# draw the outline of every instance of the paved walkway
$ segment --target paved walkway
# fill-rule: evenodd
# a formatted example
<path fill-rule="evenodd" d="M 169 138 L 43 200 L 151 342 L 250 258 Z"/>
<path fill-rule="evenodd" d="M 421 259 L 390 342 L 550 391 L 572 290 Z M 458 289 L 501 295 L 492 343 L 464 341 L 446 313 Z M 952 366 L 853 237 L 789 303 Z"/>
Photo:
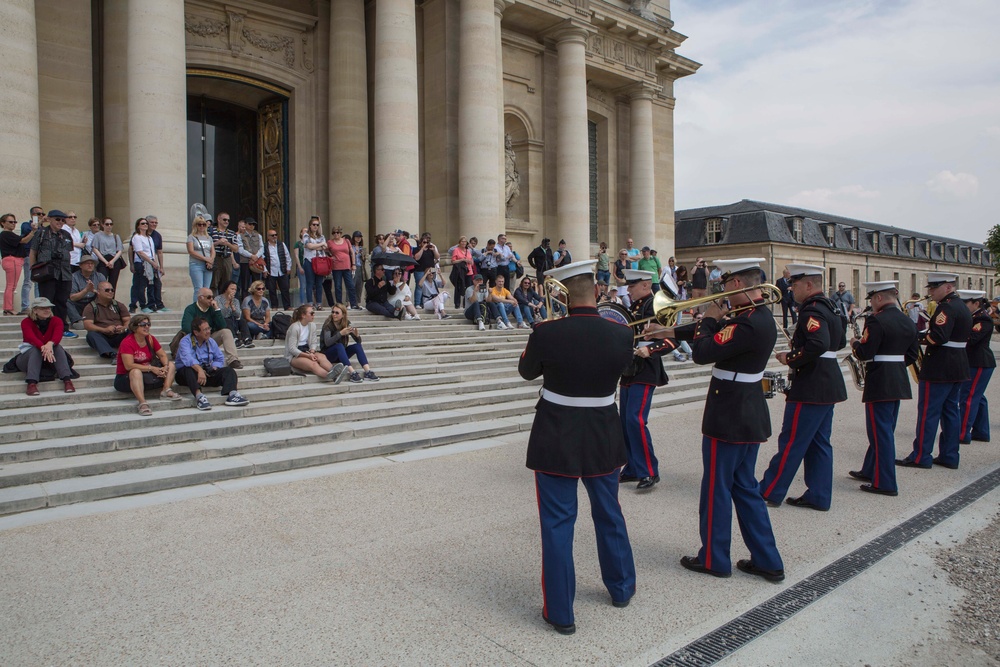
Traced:
<path fill-rule="evenodd" d="M 0 663 L 5 665 L 76 664 L 202 664 L 475 665 L 650 664 L 756 605 L 1000 465 L 998 444 L 963 446 L 961 470 L 900 471 L 901 496 L 886 499 L 861 493 L 845 471 L 859 467 L 866 444 L 859 394 L 851 388 L 849 402 L 838 406 L 834 422 L 835 504 L 828 514 L 784 506 L 770 511 L 789 579 L 777 586 L 735 572 L 730 580 L 698 576 L 681 569 L 678 559 L 697 550 L 701 404 L 661 409 L 651 421 L 664 481 L 644 496 L 624 488 L 621 499 L 638 565 L 638 595 L 627 609 L 614 609 L 600 581 L 586 497 L 582 490 L 576 543 L 578 632 L 572 637 L 557 636 L 540 618 L 538 525 L 532 474 L 523 467 L 526 435 L 290 473 L 0 518 Z M 726 665 L 899 665 L 988 664 L 984 655 L 956 646 L 945 625 L 961 594 L 933 564 L 934 549 L 960 541 L 994 516 L 1000 494 L 994 492 L 727 659 Z M 909 449 L 916 405 L 904 402 L 897 433 L 901 452 Z M 770 401 L 775 436 L 761 448 L 760 472 L 774 451 L 783 403 Z M 732 559 L 746 557 L 746 550 L 736 537 Z M 1000 405 L 1000 388 L 993 383 L 988 397 Z M 801 473 L 790 493 L 802 492 Z"/>

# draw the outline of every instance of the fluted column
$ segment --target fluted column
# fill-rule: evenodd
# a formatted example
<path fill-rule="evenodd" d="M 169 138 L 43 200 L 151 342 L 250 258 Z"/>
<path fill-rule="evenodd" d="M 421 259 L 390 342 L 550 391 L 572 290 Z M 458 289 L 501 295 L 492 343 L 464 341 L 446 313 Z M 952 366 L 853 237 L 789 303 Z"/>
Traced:
<path fill-rule="evenodd" d="M 657 247 L 655 216 L 655 193 L 653 134 L 653 90 L 647 86 L 641 86 L 630 93 L 630 154 L 629 187 L 630 235 L 639 246 L 646 245 Z"/>
<path fill-rule="evenodd" d="M 4 194 L 4 210 L 16 213 L 22 221 L 26 219 L 30 206 L 43 205 L 40 199 L 40 142 L 38 62 L 35 9 L 34 0 L 4 0 L 0 5 L 0 41 L 4 58 L 0 73 L 0 88 L 3 92 L 4 108 L 0 116 L 0 179 Z"/>
<path fill-rule="evenodd" d="M 184 0 L 130 0 L 128 7 L 127 85 L 128 89 L 128 153 L 130 218 L 150 214 L 157 215 L 160 223 L 158 231 L 164 236 L 165 252 L 181 253 L 188 231 L 186 161 L 186 71 Z M 166 260 L 176 268 L 180 264 Z"/>
<path fill-rule="evenodd" d="M 329 142 L 329 160 L 330 220 L 346 229 L 362 229 L 366 239 L 370 238 L 369 219 L 367 65 L 364 0 L 339 0 L 331 3 L 330 30 Z"/>
<path fill-rule="evenodd" d="M 505 105 L 504 90 L 502 34 L 502 20 L 503 12 L 516 0 L 494 0 L 497 91 L 498 132 L 499 136 L 497 150 L 499 182 L 499 220 L 504 221 L 506 217 L 506 192 L 505 185 L 506 173 L 505 148 L 504 144 L 505 132 L 504 105 Z"/>
<path fill-rule="evenodd" d="M 103 13 L 104 22 L 102 43 L 103 63 L 103 129 L 105 209 L 95 214 L 111 217 L 115 223 L 115 231 L 124 237 L 133 230 L 129 196 L 128 109 L 128 66 L 127 61 L 128 35 L 128 0 L 104 0 Z M 138 213 L 135 217 L 150 213 Z"/>
<path fill-rule="evenodd" d="M 419 160 L 415 4 L 413 0 L 379 0 L 376 4 L 374 108 L 374 162 L 376 231 L 385 232 L 400 228 L 416 234 L 419 226 Z"/>
<path fill-rule="evenodd" d="M 587 109 L 585 43 L 587 32 L 582 27 L 570 26 L 556 33 L 558 62 L 556 174 L 557 204 L 556 234 L 552 234 L 553 244 L 564 238 L 575 261 L 589 258 L 590 235 L 589 230 L 589 153 L 587 125 Z"/>
<path fill-rule="evenodd" d="M 503 217 L 498 208 L 503 198 L 503 179 L 498 177 L 497 157 L 502 148 L 498 124 L 497 53 L 494 2 L 490 0 L 463 0 L 460 12 L 459 117 L 459 214 L 461 234 L 468 236 L 477 236 L 482 242 L 501 231 Z"/>

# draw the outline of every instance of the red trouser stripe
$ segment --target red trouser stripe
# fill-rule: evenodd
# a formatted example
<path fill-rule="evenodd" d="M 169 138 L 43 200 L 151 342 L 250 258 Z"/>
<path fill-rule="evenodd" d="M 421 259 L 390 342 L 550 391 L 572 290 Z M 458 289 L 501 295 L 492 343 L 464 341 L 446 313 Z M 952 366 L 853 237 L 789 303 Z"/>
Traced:
<path fill-rule="evenodd" d="M 931 383 L 926 381 L 922 383 L 925 387 L 923 405 L 923 409 L 921 414 L 919 431 L 918 436 L 918 447 L 917 456 L 915 460 L 918 464 L 922 460 L 925 428 L 927 415 L 927 410 L 930 398 L 930 393 Z"/>
<path fill-rule="evenodd" d="M 542 535 L 542 560 L 541 583 L 543 598 L 543 617 L 547 618 L 547 606 L 544 569 L 544 532 Z M 541 506 L 540 491 L 538 485 L 538 472 L 535 473 L 536 489 L 536 499 L 538 507 L 540 520 L 540 532 L 542 532 L 541 524 L 542 526 L 541 516 L 542 510 Z"/>
<path fill-rule="evenodd" d="M 972 381 L 968 398 L 965 407 L 960 434 L 960 438 L 963 438 L 967 432 L 968 426 L 968 422 L 971 411 L 971 407 L 975 394 L 977 385 L 982 373 L 983 368 L 979 368 L 976 373 Z"/>
<path fill-rule="evenodd" d="M 775 477 L 763 495 L 766 499 L 771 494 L 775 486 L 781 477 L 784 468 L 790 451 L 791 450 L 796 437 L 798 422 L 802 404 L 798 402 L 793 415 L 793 420 L 789 438 L 784 451 L 777 471 Z"/>
<path fill-rule="evenodd" d="M 638 414 L 639 422 L 639 428 L 642 439 L 643 448 L 647 466 L 648 476 L 653 476 L 654 472 L 652 466 L 650 451 L 650 447 L 647 435 L 648 431 L 644 416 L 651 389 L 651 385 L 645 385 L 643 397 Z"/>
<path fill-rule="evenodd" d="M 711 439 L 711 447 L 709 473 L 708 506 L 707 511 L 707 526 L 705 552 L 705 563 L 703 564 L 706 569 L 711 569 L 712 559 L 712 534 L 714 499 L 714 491 L 716 479 L 716 455 L 717 439 Z"/>
<path fill-rule="evenodd" d="M 875 414 L 873 404 L 869 402 L 866 406 L 868 410 L 872 435 L 872 443 L 874 450 L 874 471 L 872 477 L 872 488 L 879 488 L 878 480 L 879 478 L 879 449 L 877 435 L 877 427 L 875 419 Z"/>

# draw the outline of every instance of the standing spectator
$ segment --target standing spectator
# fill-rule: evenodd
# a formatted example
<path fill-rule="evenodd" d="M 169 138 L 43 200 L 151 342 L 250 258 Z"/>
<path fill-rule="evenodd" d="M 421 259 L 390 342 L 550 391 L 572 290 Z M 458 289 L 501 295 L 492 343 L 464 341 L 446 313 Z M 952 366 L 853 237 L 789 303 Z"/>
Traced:
<path fill-rule="evenodd" d="M 195 216 L 192 232 L 187 238 L 186 246 L 189 257 L 189 273 L 194 290 L 192 300 L 196 299 L 197 291 L 202 288 L 211 288 L 214 273 L 213 269 L 216 258 L 216 252 L 212 237 L 208 233 L 206 220 L 201 216 Z"/>
<path fill-rule="evenodd" d="M 229 230 L 230 215 L 223 211 L 216 215 L 215 226 L 208 228 L 214 244 L 216 253 L 216 259 L 213 264 L 213 275 L 211 289 L 216 290 L 224 283 L 231 278 L 233 271 L 233 253 L 238 252 L 237 237 L 235 233 Z"/>
<path fill-rule="evenodd" d="M 71 280 L 71 290 L 70 297 L 67 303 L 67 316 L 70 321 L 70 326 L 83 320 L 82 310 L 97 297 L 97 284 L 108 281 L 104 275 L 95 271 L 96 260 L 88 254 L 83 254 L 80 261 L 80 270 L 74 273 Z"/>
<path fill-rule="evenodd" d="M 507 243 L 507 236 L 502 233 L 497 236 L 495 251 L 497 259 L 497 274 L 505 276 L 505 284 L 510 285 L 514 284 L 512 283 L 509 265 L 513 257 L 513 253 Z"/>
<path fill-rule="evenodd" d="M 86 244 L 85 244 L 82 233 L 76 228 L 77 220 L 77 215 L 72 211 L 66 212 L 66 224 L 64 229 L 69 232 L 73 240 L 73 247 L 70 258 L 71 269 L 74 273 L 79 270 L 79 261 Z"/>
<path fill-rule="evenodd" d="M 724 290 L 721 283 L 721 271 L 718 266 L 714 266 L 709 274 L 709 286 L 710 292 L 714 294 L 723 292 Z"/>
<path fill-rule="evenodd" d="M 364 244 L 364 238 L 361 231 L 357 230 L 353 232 L 351 241 L 353 248 L 355 265 L 353 279 L 355 287 L 355 299 L 354 303 L 351 307 L 352 310 L 362 310 L 361 305 L 363 286 L 367 279 L 365 264 L 367 260 L 367 255 Z"/>
<path fill-rule="evenodd" d="M 263 281 L 256 280 L 249 287 L 249 293 L 244 299 L 242 305 L 242 315 L 247 324 L 249 331 L 254 338 L 258 337 L 271 338 L 270 324 L 271 316 L 271 309 L 269 300 L 264 297 L 265 286 Z"/>
<path fill-rule="evenodd" d="M 333 298 L 331 304 L 349 301 L 352 306 L 357 306 L 356 294 L 353 280 L 355 261 L 353 244 L 343 237 L 343 231 L 341 226 L 337 225 L 331 229 L 331 238 L 327 242 L 328 253 L 333 260 L 332 280 L 333 284 Z"/>
<path fill-rule="evenodd" d="M 499 259 L 496 247 L 496 240 L 489 239 L 482 254 L 482 259 L 480 265 L 480 272 L 491 286 L 495 285 L 498 274 Z"/>
<path fill-rule="evenodd" d="M 634 247 L 634 243 L 632 238 L 628 238 L 626 242 L 626 253 L 627 253 L 630 265 L 625 268 L 635 269 L 637 268 L 637 264 L 640 254 L 640 250 Z"/>
<path fill-rule="evenodd" d="M 216 342 L 211 338 L 211 327 L 205 319 L 199 317 L 192 320 L 192 333 L 181 340 L 176 359 L 176 372 L 179 383 L 186 385 L 195 399 L 197 409 L 204 411 L 211 409 L 211 404 L 202 391 L 201 387 L 221 387 L 221 395 L 226 397 L 225 406 L 245 406 L 250 402 L 237 391 L 237 372 L 224 364 L 224 357 Z"/>
<path fill-rule="evenodd" d="M 158 219 L 156 215 L 146 215 L 148 226 L 148 234 L 153 246 L 155 261 L 156 261 L 152 280 L 148 287 L 149 295 L 147 300 L 151 309 L 155 312 L 171 312 L 162 301 L 162 280 L 165 275 L 165 268 L 163 256 L 163 239 L 161 234 L 157 231 Z"/>
<path fill-rule="evenodd" d="M 571 253 L 569 251 L 565 240 L 560 240 L 559 242 L 557 251 L 553 253 L 553 266 L 557 268 L 560 267 L 565 266 L 573 262 Z"/>
<path fill-rule="evenodd" d="M 677 284 L 679 292 L 678 295 L 678 300 L 687 300 L 690 287 L 690 283 L 687 268 L 683 265 L 679 265 L 677 268 Z"/>
<path fill-rule="evenodd" d="M 70 296 L 72 272 L 70 264 L 70 255 L 73 247 L 72 236 L 64 229 L 65 215 L 61 210 L 52 210 L 41 222 L 49 221 L 48 228 L 42 226 L 41 231 L 36 234 L 29 257 L 29 267 L 44 263 L 46 279 L 38 281 L 38 292 L 51 303 L 58 321 L 65 327 L 62 337 L 77 338 L 76 334 L 68 329 L 67 304 Z"/>
<path fill-rule="evenodd" d="M 603 280 L 606 285 L 610 284 L 611 275 L 610 268 L 610 259 L 607 251 L 608 249 L 607 243 L 602 241 L 600 244 L 599 251 L 597 255 L 596 276 L 597 281 Z"/>
<path fill-rule="evenodd" d="M 550 247 L 550 238 L 543 238 L 539 246 L 533 250 L 528 256 L 528 263 L 536 272 L 536 282 L 541 285 L 544 280 L 544 273 L 553 267 L 553 253 Z"/>
<path fill-rule="evenodd" d="M 31 263 L 29 257 L 34 238 L 41 226 L 41 221 L 43 217 L 43 208 L 36 206 L 30 209 L 29 220 L 22 223 L 20 233 L 22 239 L 27 238 L 31 239 L 27 244 L 22 246 L 20 252 L 23 259 L 23 268 L 22 273 L 24 277 L 21 292 L 21 309 L 19 314 L 26 315 L 28 311 L 32 289 L 31 270 L 30 272 Z M 38 297 L 38 289 L 36 284 L 33 293 Z"/>
<path fill-rule="evenodd" d="M 782 327 L 787 333 L 789 329 L 788 324 L 788 317 L 790 312 L 793 326 L 797 323 L 797 313 L 793 296 L 790 287 L 791 283 L 789 270 L 785 269 L 780 279 L 775 283 L 781 293 L 781 303 L 783 322 Z"/>
<path fill-rule="evenodd" d="M 91 254 L 97 262 L 98 270 L 106 276 L 116 291 L 120 272 L 128 265 L 124 255 L 124 247 L 120 236 L 114 232 L 112 218 L 104 218 L 99 231 L 91 237 L 90 246 Z"/>
<path fill-rule="evenodd" d="M 221 290 L 215 298 L 215 303 L 232 334 L 234 338 L 236 348 L 250 349 L 255 347 L 252 337 L 249 330 L 247 320 L 243 318 L 242 306 L 237 297 L 238 287 L 234 281 L 230 280 L 221 286 Z"/>
<path fill-rule="evenodd" d="M 115 299 L 115 291 L 110 282 L 98 282 L 96 299 L 86 306 L 83 311 L 83 318 L 87 344 L 102 357 L 114 360 L 117 358 L 117 349 L 128 334 L 128 324 L 131 318 L 125 305 Z"/>
<path fill-rule="evenodd" d="M 839 282 L 837 291 L 832 294 L 830 298 L 838 309 L 846 318 L 850 319 L 856 310 L 855 300 L 850 291 L 847 291 L 845 283 Z"/>
<path fill-rule="evenodd" d="M 166 352 L 155 337 L 150 333 L 151 321 L 147 314 L 140 314 L 130 320 L 128 328 L 130 333 L 121 343 L 117 360 L 116 373 L 113 385 L 116 391 L 123 393 L 132 393 L 138 402 L 138 413 L 142 416 L 152 416 L 152 412 L 145 398 L 145 390 L 150 389 L 160 389 L 160 400 L 181 401 L 181 397 L 172 390 L 175 373 L 174 363 L 168 360 Z"/>
<path fill-rule="evenodd" d="M 22 339 L 27 348 L 16 357 L 16 365 L 19 370 L 25 373 L 26 393 L 29 397 L 39 395 L 38 385 L 44 366 L 55 369 L 55 376 L 63 381 L 65 394 L 76 392 L 72 380 L 72 372 L 67 354 L 60 344 L 63 335 L 64 325 L 58 316 L 53 316 L 53 303 L 45 297 L 40 297 L 33 302 L 28 315 L 21 323 Z"/>
<path fill-rule="evenodd" d="M 474 273 L 481 273 L 481 265 L 483 254 L 478 248 L 478 244 L 479 242 L 477 237 L 471 237 L 468 242 L 472 255 L 474 266 Z"/>
<path fill-rule="evenodd" d="M 88 229 L 83 234 L 84 247 L 83 252 L 87 254 L 92 254 L 92 245 L 94 237 L 101 230 L 101 218 L 93 217 L 88 220 Z"/>
<path fill-rule="evenodd" d="M 238 250 L 240 270 L 239 276 L 240 294 L 244 299 L 248 294 L 248 288 L 253 280 L 254 272 L 250 265 L 263 256 L 263 239 L 257 230 L 258 222 L 252 217 L 247 217 L 243 222 L 242 230 L 238 237 Z"/>
<path fill-rule="evenodd" d="M 926 309 L 921 301 L 921 294 L 914 292 L 909 300 L 914 301 L 907 306 L 907 314 L 917 327 L 918 332 L 922 332 L 928 328 L 930 317 Z"/>
<path fill-rule="evenodd" d="M 144 218 L 140 218 L 135 221 L 134 233 L 130 241 L 129 253 L 130 259 L 130 266 L 133 276 L 129 307 L 132 314 L 138 309 L 147 314 L 153 312 L 152 305 L 148 300 L 149 286 L 153 281 L 156 269 L 155 249 L 148 233 L 148 221 Z"/>
<path fill-rule="evenodd" d="M 279 241 L 277 231 L 272 229 L 267 232 L 267 239 L 263 247 L 263 258 L 265 262 L 265 271 L 267 288 L 272 305 L 277 306 L 279 291 L 281 298 L 282 310 L 290 310 L 292 306 L 290 294 L 289 271 L 293 265 L 293 259 L 286 244 Z"/>
<path fill-rule="evenodd" d="M 326 381 L 332 381 L 338 385 L 349 373 L 347 367 L 340 363 L 333 364 L 319 351 L 317 330 L 314 322 L 316 309 L 310 304 L 302 304 L 293 312 L 293 321 L 286 334 L 285 345 L 285 357 L 293 368 L 314 375 Z"/>
<path fill-rule="evenodd" d="M 317 310 L 321 310 L 322 298 L 322 288 L 323 276 L 317 276 L 314 272 L 312 266 L 312 260 L 318 256 L 324 255 L 326 248 L 326 239 L 322 233 L 321 222 L 318 217 L 313 217 L 310 221 L 306 233 L 302 236 L 303 248 L 303 266 L 305 270 L 306 286 L 306 302 L 312 304 Z"/>
<path fill-rule="evenodd" d="M 3 315 L 13 315 L 14 292 L 25 264 L 22 258 L 22 249 L 30 246 L 35 233 L 32 228 L 27 236 L 22 237 L 14 230 L 17 224 L 16 216 L 9 213 L 0 217 L 0 224 L 2 228 L 0 235 L 0 257 L 2 257 L 2 266 L 6 277 L 3 302 Z"/>
<path fill-rule="evenodd" d="M 458 243 L 451 251 L 452 270 L 450 279 L 455 288 L 455 308 L 461 308 L 461 300 L 467 289 L 472 283 L 472 279 L 475 274 L 473 257 L 465 236 L 461 236 Z"/>
<path fill-rule="evenodd" d="M 631 303 L 628 296 L 627 283 L 625 276 L 624 271 L 630 268 L 631 264 L 629 260 L 627 249 L 622 248 L 619 252 L 618 257 L 614 265 L 614 277 L 617 296 L 625 307 L 629 307 Z M 538 284 L 542 284 L 540 280 Z"/>
<path fill-rule="evenodd" d="M 379 377 L 372 371 L 361 343 L 361 338 L 357 328 L 350 323 L 345 305 L 341 303 L 333 306 L 330 314 L 323 326 L 320 335 L 322 349 L 324 354 L 331 364 L 342 365 L 344 369 L 349 375 L 350 382 L 359 383 L 364 380 L 378 381 Z M 363 376 L 352 369 L 350 360 L 351 356 L 356 356 L 362 367 Z M 349 342 L 353 339 L 354 343 Z"/>
<path fill-rule="evenodd" d="M 369 312 L 391 318 L 400 318 L 403 311 L 402 306 L 394 307 L 390 306 L 388 302 L 390 296 L 396 294 L 396 288 L 385 275 L 385 267 L 377 263 L 373 268 L 373 277 L 366 284 L 366 307 Z"/>
<path fill-rule="evenodd" d="M 691 293 L 693 299 L 697 299 L 707 295 L 708 281 L 708 273 L 704 259 L 699 257 L 696 261 L 694 269 L 691 278 Z"/>
<path fill-rule="evenodd" d="M 228 365 L 236 369 L 242 369 L 242 363 L 239 359 L 234 337 L 221 312 L 209 288 L 202 288 L 198 292 L 195 302 L 186 307 L 183 313 L 180 330 L 185 334 L 191 334 L 191 322 L 197 317 L 201 317 L 207 320 L 211 326 L 213 339 L 222 347 Z"/>
<path fill-rule="evenodd" d="M 421 237 L 413 256 L 416 263 L 413 274 L 415 282 L 414 297 L 414 302 L 418 308 L 424 303 L 421 282 L 426 272 L 438 265 L 440 254 L 438 248 L 432 242 L 430 233 L 426 232 L 421 235 Z"/>
<path fill-rule="evenodd" d="M 652 251 L 648 246 L 644 246 L 641 250 L 641 256 L 638 262 L 638 270 L 646 271 L 652 273 L 654 278 L 651 284 L 651 288 L 654 295 L 659 289 L 659 280 L 662 270 L 662 266 L 659 258 L 652 255 Z"/>
<path fill-rule="evenodd" d="M 424 274 L 418 287 L 423 295 L 423 310 L 435 313 L 438 319 L 449 319 L 450 315 L 445 312 L 445 306 L 449 295 L 444 289 L 445 285 L 438 269 L 431 267 Z"/>
<path fill-rule="evenodd" d="M 305 303 L 312 297 L 307 295 L 304 264 L 304 252 L 305 248 L 303 239 L 308 230 L 304 228 L 299 231 L 298 240 L 294 244 L 293 262 L 295 265 L 295 273 L 298 281 L 299 297 L 299 303 Z"/>

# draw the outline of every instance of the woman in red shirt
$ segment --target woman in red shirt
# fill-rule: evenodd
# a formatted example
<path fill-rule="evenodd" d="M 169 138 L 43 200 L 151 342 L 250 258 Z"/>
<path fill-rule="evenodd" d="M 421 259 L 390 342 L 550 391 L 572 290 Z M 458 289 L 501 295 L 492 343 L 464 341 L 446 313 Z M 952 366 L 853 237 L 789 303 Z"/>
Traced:
<path fill-rule="evenodd" d="M 467 288 L 472 284 L 472 277 L 474 273 L 474 265 L 472 253 L 465 236 L 461 236 L 457 244 L 451 252 L 452 268 L 450 280 L 455 287 L 455 307 L 460 309 Z"/>
<path fill-rule="evenodd" d="M 21 323 L 23 342 L 31 346 L 16 357 L 16 365 L 20 371 L 25 372 L 26 393 L 29 397 L 39 395 L 38 385 L 43 365 L 54 366 L 57 377 L 63 381 L 66 394 L 76 392 L 72 380 L 72 372 L 66 352 L 60 344 L 64 330 L 63 322 L 59 317 L 55 317 L 52 312 L 53 304 L 45 296 L 33 300 L 27 317 Z"/>
<path fill-rule="evenodd" d="M 114 388 L 121 393 L 132 393 L 138 401 L 138 413 L 143 416 L 151 416 L 152 412 L 144 397 L 145 388 L 161 389 L 160 400 L 178 401 L 182 398 L 171 389 L 175 375 L 175 364 L 168 360 L 166 353 L 156 338 L 150 334 L 151 319 L 146 315 L 138 314 L 129 321 L 128 328 L 131 334 L 124 339 L 119 347 Z"/>
<path fill-rule="evenodd" d="M 341 288 L 345 285 L 351 308 L 357 308 L 357 296 L 354 283 L 353 272 L 355 265 L 354 245 L 343 237 L 342 226 L 333 226 L 330 238 L 327 243 L 329 253 L 333 261 L 333 268 L 332 272 L 334 299 L 331 307 L 337 303 L 343 303 Z"/>

